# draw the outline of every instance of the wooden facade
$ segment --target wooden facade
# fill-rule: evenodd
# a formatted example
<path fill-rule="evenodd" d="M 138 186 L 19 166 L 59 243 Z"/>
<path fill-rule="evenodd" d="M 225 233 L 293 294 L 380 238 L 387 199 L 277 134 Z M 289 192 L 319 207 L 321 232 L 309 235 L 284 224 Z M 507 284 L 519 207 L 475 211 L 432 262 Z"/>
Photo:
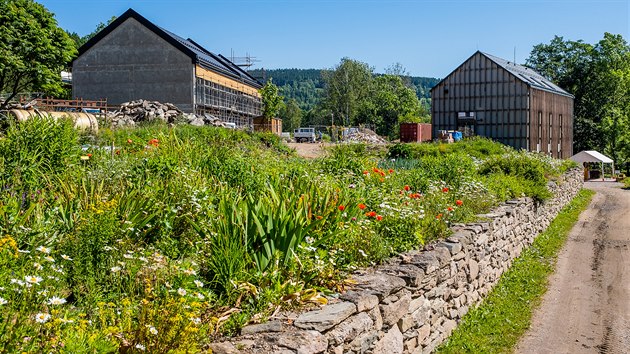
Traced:
<path fill-rule="evenodd" d="M 433 137 L 441 130 L 460 130 L 466 136 L 476 135 L 490 138 L 515 148 L 547 153 L 555 157 L 567 158 L 572 156 L 573 128 L 573 96 L 530 69 L 481 52 L 476 52 L 431 90 Z"/>
<path fill-rule="evenodd" d="M 282 129 L 282 119 L 278 118 L 266 118 L 262 116 L 254 118 L 253 123 L 254 131 L 271 132 L 281 137 Z"/>

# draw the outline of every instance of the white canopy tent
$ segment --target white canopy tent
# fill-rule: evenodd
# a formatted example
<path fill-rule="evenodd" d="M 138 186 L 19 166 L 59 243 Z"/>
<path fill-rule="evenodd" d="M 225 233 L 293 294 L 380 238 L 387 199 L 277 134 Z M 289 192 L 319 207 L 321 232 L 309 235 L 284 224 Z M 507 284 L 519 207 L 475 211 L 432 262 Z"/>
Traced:
<path fill-rule="evenodd" d="M 603 174 L 604 168 L 603 169 L 604 163 L 612 164 L 612 170 L 613 176 L 615 172 L 614 165 L 614 161 L 608 157 L 594 150 L 588 151 L 582 151 L 577 154 L 573 155 L 570 159 L 578 163 L 582 164 L 587 162 L 594 163 L 601 163 L 602 179 L 604 179 L 604 172 Z"/>

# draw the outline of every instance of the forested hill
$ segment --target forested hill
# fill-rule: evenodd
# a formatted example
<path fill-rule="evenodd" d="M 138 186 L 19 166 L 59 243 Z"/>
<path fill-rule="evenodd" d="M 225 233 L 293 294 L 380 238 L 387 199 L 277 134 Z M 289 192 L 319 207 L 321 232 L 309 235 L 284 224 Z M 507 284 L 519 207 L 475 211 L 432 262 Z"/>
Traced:
<path fill-rule="evenodd" d="M 324 81 L 321 74 L 323 70 L 319 69 L 258 69 L 250 71 L 250 74 L 261 81 L 265 81 L 271 77 L 274 83 L 279 87 L 281 95 L 287 100 L 292 99 L 296 100 L 301 109 L 307 111 L 314 107 L 323 93 L 324 87 Z M 419 99 L 428 99 L 430 89 L 438 83 L 440 79 L 423 77 L 410 77 L 406 79 L 414 86 Z"/>

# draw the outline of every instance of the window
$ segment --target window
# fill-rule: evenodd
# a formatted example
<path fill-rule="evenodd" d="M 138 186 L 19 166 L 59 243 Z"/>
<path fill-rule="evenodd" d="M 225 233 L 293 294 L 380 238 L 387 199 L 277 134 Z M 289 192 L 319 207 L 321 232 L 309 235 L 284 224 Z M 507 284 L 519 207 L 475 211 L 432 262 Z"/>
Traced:
<path fill-rule="evenodd" d="M 563 117 L 561 113 L 559 116 L 559 138 L 557 150 L 558 152 L 558 156 L 560 157 L 562 143 L 563 141 Z"/>
<path fill-rule="evenodd" d="M 549 127 L 548 134 L 548 147 L 547 151 L 551 156 L 552 152 L 551 145 L 552 145 L 552 141 L 553 127 L 552 123 L 553 121 L 553 117 L 552 113 L 549 113 L 549 119 L 548 123 Z"/>
<path fill-rule="evenodd" d="M 539 152 L 541 151 L 542 139 L 542 113 L 540 110 L 538 113 L 538 140 L 537 147 L 536 151 Z"/>

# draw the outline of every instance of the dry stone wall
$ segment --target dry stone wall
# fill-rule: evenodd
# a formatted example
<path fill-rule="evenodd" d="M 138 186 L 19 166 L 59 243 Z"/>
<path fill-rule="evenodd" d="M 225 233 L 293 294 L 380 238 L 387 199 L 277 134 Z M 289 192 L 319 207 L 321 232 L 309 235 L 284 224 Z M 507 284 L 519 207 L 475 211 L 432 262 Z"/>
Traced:
<path fill-rule="evenodd" d="M 213 353 L 391 353 L 430 353 L 449 336 L 456 327 L 459 320 L 491 290 L 502 274 L 540 232 L 544 231 L 562 208 L 572 199 L 582 186 L 581 170 L 576 169 L 566 172 L 558 182 L 549 182 L 549 188 L 555 196 L 541 205 L 528 198 L 523 198 L 506 202 L 487 214 L 480 216 L 481 223 L 455 225 L 451 236 L 420 251 L 411 251 L 389 260 L 386 264 L 354 273 L 356 287 L 319 309 L 298 314 L 291 320 L 269 322 L 245 327 L 240 337 L 212 345 Z"/>

